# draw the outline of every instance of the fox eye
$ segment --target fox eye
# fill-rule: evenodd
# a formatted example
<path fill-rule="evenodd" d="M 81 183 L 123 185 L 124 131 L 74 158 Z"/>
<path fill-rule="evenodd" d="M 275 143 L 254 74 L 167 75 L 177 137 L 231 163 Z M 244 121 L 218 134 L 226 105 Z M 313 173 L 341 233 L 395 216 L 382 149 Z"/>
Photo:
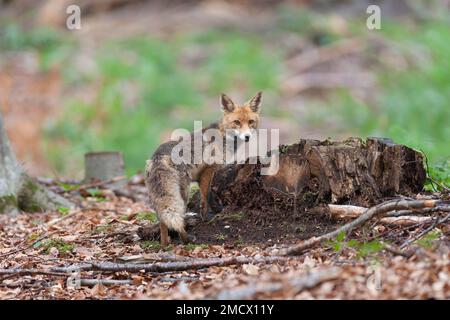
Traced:
<path fill-rule="evenodd" d="M 234 122 L 233 120 L 234 124 L 239 126 L 240 125 L 240 121 L 238 120 L 234 120 Z"/>
<path fill-rule="evenodd" d="M 249 125 L 253 125 L 255 122 L 255 120 L 251 119 L 249 121 Z"/>

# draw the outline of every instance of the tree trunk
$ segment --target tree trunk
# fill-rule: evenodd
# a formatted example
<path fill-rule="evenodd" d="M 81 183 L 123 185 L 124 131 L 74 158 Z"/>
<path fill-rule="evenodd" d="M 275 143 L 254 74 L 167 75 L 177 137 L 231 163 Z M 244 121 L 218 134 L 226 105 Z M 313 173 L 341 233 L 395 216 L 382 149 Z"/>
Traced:
<path fill-rule="evenodd" d="M 18 162 L 12 150 L 3 125 L 3 120 L 0 112 L 0 213 L 16 213 L 20 210 L 31 212 L 37 211 L 54 210 L 60 207 L 73 207 L 72 203 L 47 189 L 35 181 L 25 173 L 22 167 Z"/>
<path fill-rule="evenodd" d="M 257 209 L 270 207 L 296 209 L 302 207 L 312 207 L 322 203 L 350 204 L 368 207 L 380 202 L 381 199 L 399 194 L 412 195 L 422 190 L 426 177 L 422 154 L 408 147 L 396 144 L 388 139 L 370 138 L 365 141 L 359 138 L 351 138 L 342 142 L 310 140 L 302 140 L 298 143 L 287 146 L 279 146 L 279 171 L 274 175 L 260 175 L 262 164 L 246 164 L 226 166 L 215 173 L 211 183 L 209 202 L 212 209 L 217 212 L 225 207 Z"/>

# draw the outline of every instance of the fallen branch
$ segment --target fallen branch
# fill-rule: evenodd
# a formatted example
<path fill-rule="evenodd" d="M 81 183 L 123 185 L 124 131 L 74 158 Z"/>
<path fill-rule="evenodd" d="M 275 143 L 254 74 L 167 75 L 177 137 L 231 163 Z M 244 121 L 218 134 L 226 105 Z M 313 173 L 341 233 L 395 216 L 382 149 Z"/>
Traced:
<path fill-rule="evenodd" d="M 293 278 L 286 281 L 263 283 L 258 282 L 233 289 L 225 290 L 218 293 L 213 299 L 224 300 L 233 300 L 252 299 L 258 294 L 269 294 L 281 291 L 292 290 L 297 294 L 303 290 L 312 288 L 323 282 L 337 278 L 340 272 L 340 268 L 331 268 L 329 269 L 312 272 L 302 276 Z"/>
<path fill-rule="evenodd" d="M 50 221 L 46 224 L 46 227 L 49 227 L 54 225 L 62 221 L 72 217 L 83 211 L 85 209 L 79 209 L 75 210 L 70 213 L 58 218 L 54 219 Z"/>
<path fill-rule="evenodd" d="M 187 281 L 198 281 L 199 279 L 199 277 L 189 277 L 185 276 L 187 277 L 172 277 L 174 278 L 169 277 L 165 277 L 158 279 L 158 282 L 170 282 Z"/>
<path fill-rule="evenodd" d="M 28 275 L 47 275 L 56 276 L 67 277 L 67 274 L 50 270 L 32 269 L 12 268 L 14 269 L 0 269 L 0 275 L 15 275 L 19 276 Z"/>
<path fill-rule="evenodd" d="M 248 263 L 269 263 L 282 261 L 286 261 L 287 257 L 271 256 L 257 258 L 237 256 L 239 257 L 219 258 L 193 259 L 189 261 L 161 262 L 140 264 L 132 263 L 95 262 L 78 265 L 74 265 L 66 267 L 55 267 L 50 270 L 57 272 L 73 272 L 73 270 L 94 271 L 109 271 L 116 272 L 121 271 L 134 272 L 138 272 L 142 271 L 159 273 L 166 272 L 190 270 L 201 269 L 216 266 L 222 267 L 223 266 L 247 264 Z"/>
<path fill-rule="evenodd" d="M 52 220 L 48 222 L 45 226 L 48 227 L 52 226 L 56 224 L 69 218 L 73 217 L 82 212 L 90 210 L 105 211 L 105 209 L 93 207 L 89 207 L 85 208 L 77 209 L 68 214 L 64 215 L 63 216 Z"/>
<path fill-rule="evenodd" d="M 405 214 L 420 213 L 420 211 L 416 210 L 402 210 L 398 211 L 394 211 L 390 212 L 384 214 L 384 217 L 379 220 L 380 223 L 391 225 L 410 226 L 419 223 L 423 223 L 428 222 L 432 220 L 432 218 L 427 216 L 426 217 L 399 215 L 401 213 Z M 367 208 L 363 207 L 348 205 L 337 205 L 329 204 L 328 206 L 329 212 L 332 218 L 337 219 L 350 219 L 355 218 L 360 216 L 366 212 Z M 394 216 L 387 216 L 391 214 L 392 212 Z"/>
<path fill-rule="evenodd" d="M 339 205 L 329 204 L 328 206 L 329 212 L 332 218 L 335 219 L 349 219 L 358 217 L 362 215 L 367 209 L 368 208 L 358 206 L 348 205 Z"/>
<path fill-rule="evenodd" d="M 346 224 L 332 232 L 317 237 L 313 237 L 296 245 L 276 251 L 273 255 L 292 255 L 299 254 L 306 250 L 315 246 L 326 240 L 332 239 L 338 236 L 341 232 L 347 233 L 357 227 L 374 218 L 391 211 L 400 210 L 407 210 L 427 208 L 432 208 L 443 202 L 438 200 L 413 200 L 397 199 L 385 202 L 366 210 L 365 213 L 354 220 Z"/>
<path fill-rule="evenodd" d="M 99 284 L 107 286 L 128 285 L 134 284 L 133 280 L 125 280 L 105 279 L 79 279 L 76 283 L 82 286 L 94 286 Z"/>
<path fill-rule="evenodd" d="M 410 239 L 404 242 L 400 247 L 401 249 L 409 245 L 422 237 L 433 230 L 436 226 L 445 222 L 450 219 L 450 213 L 443 218 L 441 219 L 436 219 L 434 223 L 424 230 L 417 235 Z"/>
<path fill-rule="evenodd" d="M 162 262 L 186 261 L 192 261 L 194 258 L 186 256 L 182 256 L 167 252 L 160 253 L 143 254 L 135 255 L 118 257 L 117 260 L 126 263 L 141 263 Z"/>
<path fill-rule="evenodd" d="M 329 204 L 328 207 L 330 216 L 334 219 L 350 219 L 358 217 L 362 215 L 368 208 L 358 206 L 348 205 L 339 205 Z M 433 208 L 427 208 L 416 210 L 399 210 L 388 212 L 383 215 L 386 217 L 399 217 L 403 218 L 408 215 L 430 213 L 438 211 L 445 211 L 450 212 L 450 207 L 442 206 L 438 206 Z M 379 221 L 385 223 L 391 223 L 395 224 L 396 220 L 403 220 L 401 219 L 384 219 L 384 218 Z M 426 220 L 421 217 L 408 217 L 408 219 L 413 220 L 418 220 L 415 222 L 421 222 Z"/>
<path fill-rule="evenodd" d="M 424 217 L 414 216 L 400 216 L 396 217 L 385 217 L 380 219 L 380 223 L 392 225 L 406 226 L 410 226 L 414 225 L 418 223 L 426 223 L 432 221 L 432 217 L 428 217 L 428 216 Z"/>

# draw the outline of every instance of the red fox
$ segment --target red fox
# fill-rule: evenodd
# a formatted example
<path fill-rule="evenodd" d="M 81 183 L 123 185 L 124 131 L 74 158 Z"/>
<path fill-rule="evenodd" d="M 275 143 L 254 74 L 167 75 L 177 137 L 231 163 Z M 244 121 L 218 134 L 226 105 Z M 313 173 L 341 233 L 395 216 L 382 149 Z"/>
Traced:
<path fill-rule="evenodd" d="M 145 180 L 149 195 L 150 204 L 157 214 L 160 224 L 160 237 L 162 246 L 168 245 L 169 241 L 168 229 L 176 230 L 184 243 L 189 243 L 189 238 L 185 228 L 184 219 L 187 206 L 190 183 L 195 181 L 199 183 L 201 202 L 201 216 L 205 221 L 209 210 L 207 202 L 211 179 L 217 167 L 224 163 L 223 159 L 214 163 L 202 159 L 199 164 L 188 161 L 177 162 L 172 159 L 173 150 L 181 141 L 170 141 L 160 145 L 146 165 Z M 220 104 L 224 115 L 220 120 L 201 130 L 203 135 L 209 129 L 214 129 L 219 134 L 219 138 L 214 141 L 207 141 L 203 136 L 202 153 L 213 144 L 217 142 L 230 145 L 230 140 L 234 153 L 239 146 L 249 142 L 259 125 L 260 118 L 259 114 L 263 92 L 259 92 L 247 102 L 239 105 L 234 103 L 227 95 L 222 94 L 220 98 Z M 190 134 L 189 145 L 194 138 L 195 132 Z"/>

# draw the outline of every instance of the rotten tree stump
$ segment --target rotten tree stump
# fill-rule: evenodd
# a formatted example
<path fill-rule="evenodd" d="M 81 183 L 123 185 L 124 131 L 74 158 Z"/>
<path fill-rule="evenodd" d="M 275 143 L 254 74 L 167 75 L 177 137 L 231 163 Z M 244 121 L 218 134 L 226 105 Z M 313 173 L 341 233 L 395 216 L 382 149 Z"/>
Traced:
<path fill-rule="evenodd" d="M 104 151 L 102 152 L 90 152 L 85 154 L 85 183 L 93 183 L 101 181 L 111 181 L 111 182 L 106 185 L 111 188 L 122 188 L 126 183 L 124 179 L 118 179 L 117 181 L 113 181 L 116 178 L 125 176 L 124 169 L 125 167 L 122 153 L 113 151 Z"/>
<path fill-rule="evenodd" d="M 216 172 L 212 180 L 209 201 L 212 210 L 218 212 L 227 207 L 243 209 L 257 209 L 271 207 L 280 208 L 312 207 L 322 203 L 350 204 L 368 207 L 380 202 L 381 199 L 398 195 L 413 195 L 422 190 L 426 177 L 422 153 L 403 145 L 399 145 L 388 139 L 372 138 L 365 140 L 358 138 L 351 138 L 342 142 L 310 140 L 300 140 L 297 144 L 279 147 L 279 170 L 274 176 L 260 175 L 262 164 L 252 164 L 228 165 Z"/>

